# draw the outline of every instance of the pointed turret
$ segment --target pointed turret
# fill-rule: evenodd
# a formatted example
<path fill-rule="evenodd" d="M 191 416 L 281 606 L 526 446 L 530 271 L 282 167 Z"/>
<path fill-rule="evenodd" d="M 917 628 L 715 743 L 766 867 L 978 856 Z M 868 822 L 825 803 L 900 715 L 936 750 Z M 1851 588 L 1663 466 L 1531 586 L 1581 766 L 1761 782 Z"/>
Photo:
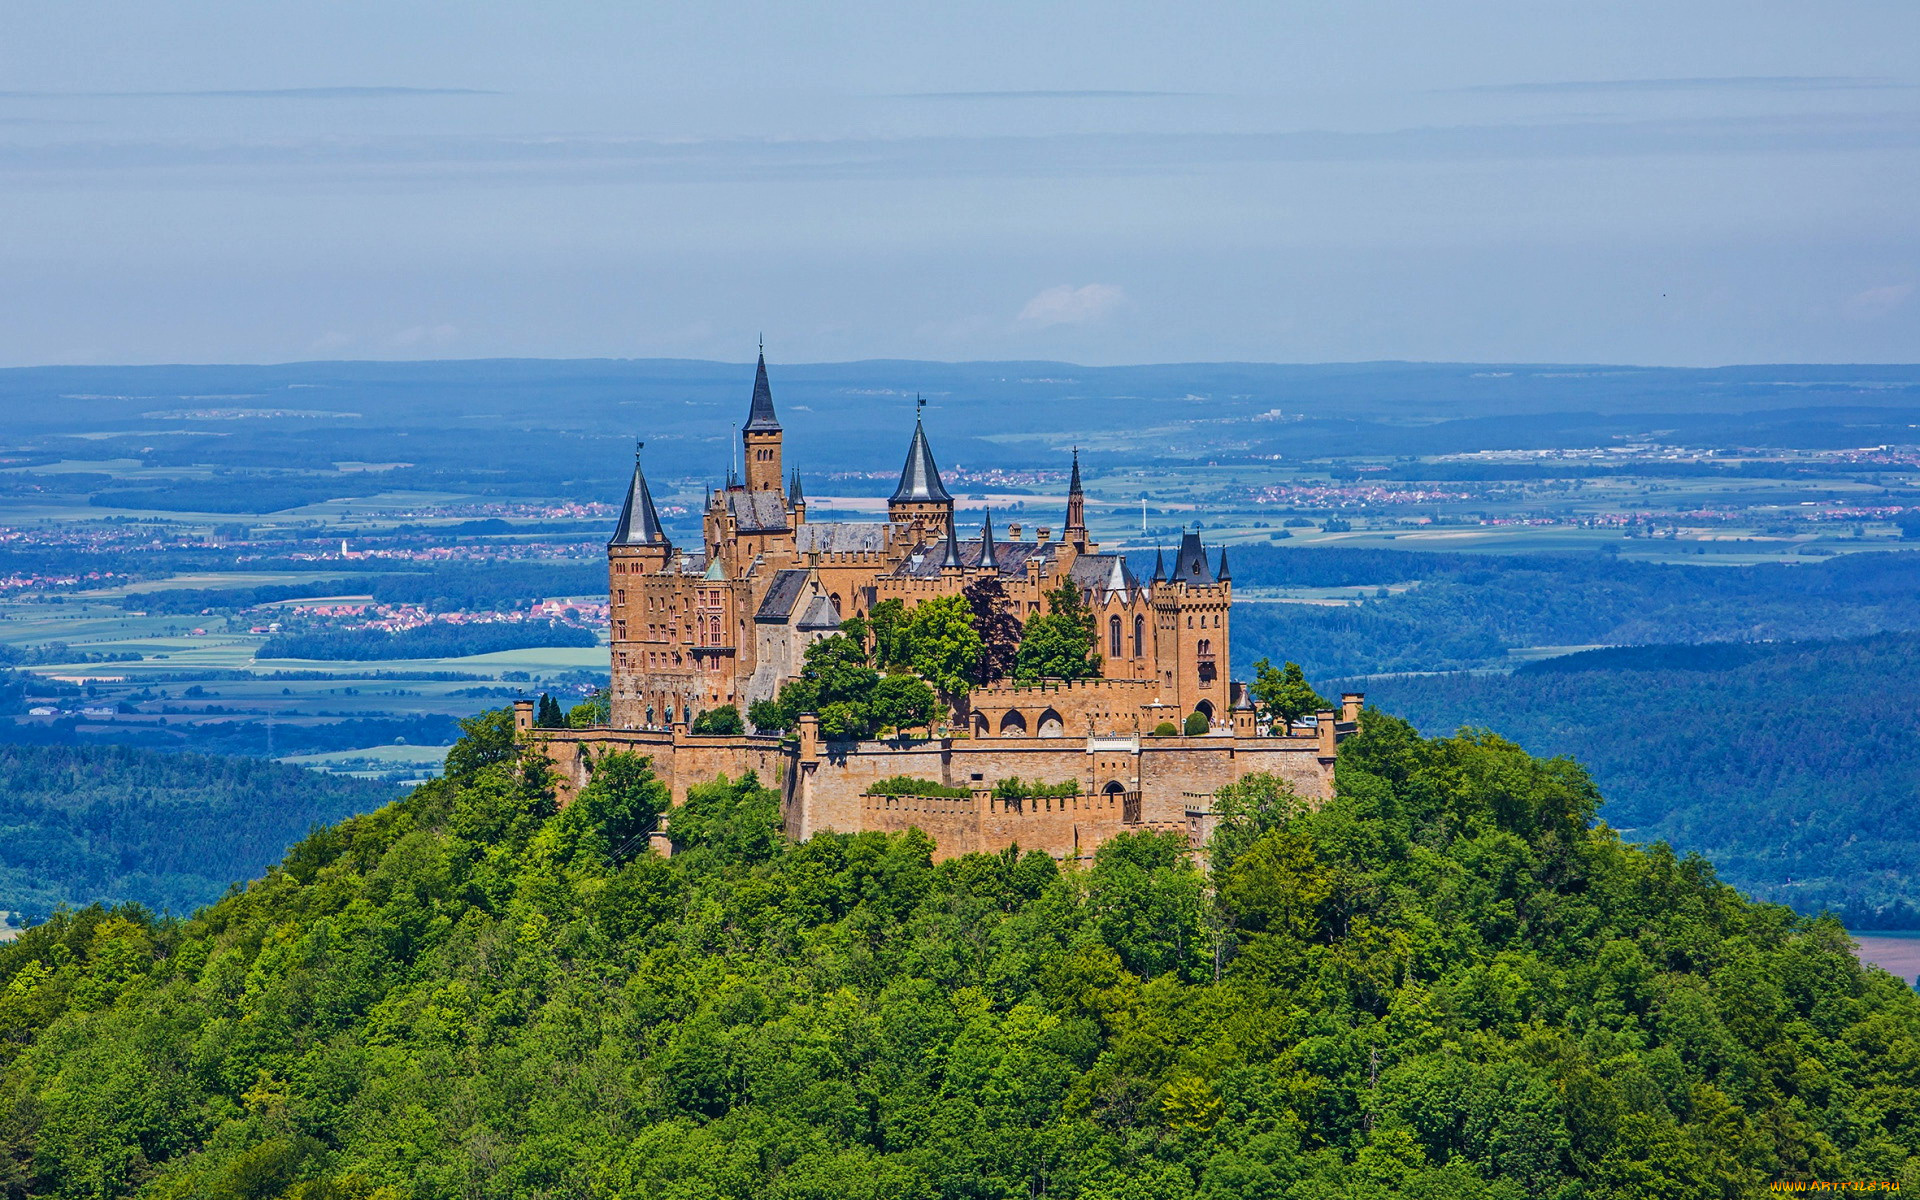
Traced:
<path fill-rule="evenodd" d="M 964 561 L 960 553 L 957 536 L 951 535 L 946 539 L 946 547 L 941 566 L 943 570 L 964 568 Z"/>
<path fill-rule="evenodd" d="M 1157 583 L 1165 581 L 1164 548 L 1156 546 L 1156 560 L 1152 582 Z"/>
<path fill-rule="evenodd" d="M 787 507 L 792 525 L 804 523 L 806 516 L 806 503 L 799 474 L 796 469 L 791 476 L 787 496 Z"/>
<path fill-rule="evenodd" d="M 1072 469 L 1069 485 L 1065 526 L 1063 532 L 1063 540 L 1084 546 L 1086 539 L 1085 506 L 1077 451 L 1077 447 L 1073 450 Z"/>
<path fill-rule="evenodd" d="M 953 499 L 942 484 L 921 420 L 916 415 L 916 425 L 898 486 L 890 499 L 890 505 L 916 503 L 934 503 L 951 505 Z"/>
<path fill-rule="evenodd" d="M 764 354 L 763 346 L 758 360 L 748 420 L 742 428 L 740 434 L 745 457 L 745 483 L 747 490 L 755 492 L 769 491 L 778 492 L 782 481 L 781 459 L 783 432 L 775 414 Z"/>
<path fill-rule="evenodd" d="M 998 570 L 998 564 L 993 535 L 990 508 L 984 513 L 981 542 L 982 548 L 978 566 L 984 570 Z"/>
<path fill-rule="evenodd" d="M 1214 581 L 1199 535 L 1193 532 L 1185 532 L 1176 554 L 1173 569 L 1173 579 L 1178 582 L 1196 585 L 1211 585 Z"/>
<path fill-rule="evenodd" d="M 623 508 L 608 546 L 668 546 L 669 542 L 660 523 L 640 462 L 641 443 L 636 446 L 635 465 Z"/>
<path fill-rule="evenodd" d="M 916 415 L 916 425 L 898 486 L 889 500 L 888 513 L 890 522 L 907 526 L 910 539 L 925 545 L 938 537 L 953 541 L 957 536 L 953 518 L 954 501 L 942 484 L 921 420 Z M 923 407 L 924 399 L 917 402 Z"/>
<path fill-rule="evenodd" d="M 759 355 L 748 420 L 743 429 L 749 432 L 780 432 L 782 428 L 775 414 L 763 349 Z"/>
<path fill-rule="evenodd" d="M 1230 576 L 1226 548 L 1223 544 L 1219 557 L 1219 564 L 1216 576 L 1218 582 L 1230 582 Z"/>

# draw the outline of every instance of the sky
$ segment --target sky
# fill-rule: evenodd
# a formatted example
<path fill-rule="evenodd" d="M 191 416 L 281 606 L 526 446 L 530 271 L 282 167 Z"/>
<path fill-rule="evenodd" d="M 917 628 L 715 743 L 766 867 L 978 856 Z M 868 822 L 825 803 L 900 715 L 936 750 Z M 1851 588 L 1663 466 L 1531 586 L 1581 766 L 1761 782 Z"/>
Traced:
<path fill-rule="evenodd" d="M 1909 0 L 1685 0 L 1289 3 L 706 3 L 132 2 L 75 1 L 0 10 L 0 365 L 518 357 L 685 357 L 748 361 L 761 335 L 771 361 L 1044 359 L 1083 362 L 1423 360 L 1672 364 L 1920 361 L 1920 6 Z"/>

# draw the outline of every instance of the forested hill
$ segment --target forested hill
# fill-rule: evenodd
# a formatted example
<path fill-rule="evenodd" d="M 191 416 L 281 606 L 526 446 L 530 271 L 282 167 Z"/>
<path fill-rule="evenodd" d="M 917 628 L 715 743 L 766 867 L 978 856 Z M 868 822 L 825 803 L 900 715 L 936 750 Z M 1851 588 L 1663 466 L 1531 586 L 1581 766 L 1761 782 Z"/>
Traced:
<path fill-rule="evenodd" d="M 130 901 L 155 909 L 186 913 L 221 896 L 234 881 L 258 877 L 308 831 L 388 802 L 399 789 L 385 784 L 249 758 L 173 753 L 114 746 L 0 744 L 0 908 L 41 920 L 59 904 Z"/>
<path fill-rule="evenodd" d="M 1743 890 L 1811 912 L 1832 907 L 1854 927 L 1915 928 L 1920 919 L 1920 881 L 1913 870 L 1913 848 L 1920 840 L 1920 722 L 1915 719 L 1914 681 L 1920 678 L 1920 634 L 1892 633 L 1842 641 L 1620 647 L 1542 660 L 1510 674 L 1453 674 L 1369 679 L 1369 698 L 1431 733 L 1467 726 L 1499 729 L 1535 753 L 1575 755 L 1591 770 L 1609 799 L 1601 815 L 1636 841 L 1661 839 L 1708 856 Z"/>
<path fill-rule="evenodd" d="M 1505 666 L 1510 649 L 1530 647 L 1797 639 L 1816 629 L 1825 637 L 1851 637 L 1889 630 L 1920 630 L 1920 552 L 1856 553 L 1797 565 L 1695 566 L 1624 561 L 1608 554 L 1498 556 L 1363 550 L 1233 547 L 1232 565 L 1238 594 L 1233 616 L 1236 677 L 1248 677 L 1257 657 L 1296 660 L 1315 678 Z M 1381 587 L 1418 580 L 1410 590 L 1340 606 L 1258 602 L 1258 588 Z"/>
<path fill-rule="evenodd" d="M 1600 799 L 1579 769 L 1489 738 L 1428 741 L 1373 711 L 1338 760 L 1338 799 L 1308 814 L 1263 780 L 1226 795 L 1209 881 L 1161 834 L 1115 838 L 1085 870 L 1017 851 L 932 864 L 922 836 L 820 835 L 799 846 L 780 838 L 776 798 L 751 779 L 697 786 L 672 818 L 673 858 L 645 849 L 666 792 L 635 759 L 611 755 L 563 813 L 539 764 L 519 761 L 503 714 L 472 722 L 441 781 L 306 839 L 267 877 L 185 921 L 96 908 L 57 917 L 0 951 L 0 1190 L 17 1196 L 198 1198 L 713 1197 L 860 1200 L 883 1197 L 1282 1198 L 1384 1197 L 1617 1200 L 1753 1196 L 1771 1179 L 1892 1180 L 1920 1187 L 1920 994 L 1853 959 L 1842 928 L 1743 900 L 1702 862 L 1630 847 L 1588 821 Z"/>

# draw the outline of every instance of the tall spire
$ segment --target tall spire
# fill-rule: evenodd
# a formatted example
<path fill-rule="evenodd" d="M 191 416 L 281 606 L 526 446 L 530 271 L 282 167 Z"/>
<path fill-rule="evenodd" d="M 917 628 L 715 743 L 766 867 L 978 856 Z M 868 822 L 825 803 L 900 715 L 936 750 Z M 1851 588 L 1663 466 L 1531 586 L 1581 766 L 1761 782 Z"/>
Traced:
<path fill-rule="evenodd" d="M 982 549 L 978 564 L 980 568 L 997 570 L 998 565 L 991 523 L 990 508 L 985 511 L 983 519 L 981 543 Z"/>
<path fill-rule="evenodd" d="M 661 526 L 640 462 L 640 450 L 644 447 L 644 442 L 637 442 L 633 475 L 617 525 L 608 546 L 656 545 L 663 546 L 670 544 Z"/>
<path fill-rule="evenodd" d="M 1063 534 L 1068 541 L 1078 541 L 1084 543 L 1086 529 L 1084 500 L 1076 446 L 1073 452 L 1072 469 L 1068 493 L 1066 519 Z M 1082 535 L 1077 539 L 1072 536 L 1077 533 Z"/>
<path fill-rule="evenodd" d="M 960 553 L 957 531 L 950 531 L 946 543 L 946 549 L 941 565 L 942 569 L 964 569 L 964 561 Z"/>
<path fill-rule="evenodd" d="M 916 425 L 898 487 L 890 499 L 890 504 L 921 503 L 952 504 L 952 497 L 943 486 L 920 418 L 916 414 Z"/>
<path fill-rule="evenodd" d="M 800 477 L 796 468 L 792 473 L 788 494 L 789 501 L 793 504 L 798 504 L 804 502 L 804 496 Z"/>
<path fill-rule="evenodd" d="M 1165 580 L 1164 549 L 1156 546 L 1156 562 L 1152 582 L 1161 582 Z"/>
<path fill-rule="evenodd" d="M 781 432 L 781 427 L 775 414 L 764 356 L 763 345 L 758 360 L 748 422 L 744 427 L 745 432 Z"/>
<path fill-rule="evenodd" d="M 1218 582 L 1230 582 L 1230 577 L 1226 547 L 1223 543 L 1219 557 L 1219 566 L 1215 577 Z"/>

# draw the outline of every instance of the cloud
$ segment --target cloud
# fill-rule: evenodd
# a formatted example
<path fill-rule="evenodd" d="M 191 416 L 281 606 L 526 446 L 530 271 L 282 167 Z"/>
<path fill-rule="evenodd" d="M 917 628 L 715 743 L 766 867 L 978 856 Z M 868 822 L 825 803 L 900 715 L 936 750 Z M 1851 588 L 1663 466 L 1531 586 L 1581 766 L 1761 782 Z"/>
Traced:
<path fill-rule="evenodd" d="M 1863 318 L 1876 318 L 1887 314 L 1904 304 L 1915 292 L 1915 285 L 1909 282 L 1866 289 L 1847 299 L 1844 307 L 1850 315 Z"/>
<path fill-rule="evenodd" d="M 926 92 L 893 93 L 887 98 L 927 100 L 1043 100 L 1188 98 L 1215 94 L 1180 91 L 1119 90 L 1026 90 Z"/>
<path fill-rule="evenodd" d="M 323 86 L 291 88 L 157 91 L 0 91 L 0 98 L 74 98 L 97 99 L 125 98 L 142 99 L 169 98 L 255 99 L 356 99 L 422 96 L 452 96 L 497 95 L 502 93 L 485 89 L 392 86 Z"/>
<path fill-rule="evenodd" d="M 1524 94 L 1653 92 L 1747 90 L 1772 91 L 1874 90 L 1912 88 L 1913 84 L 1890 79 L 1866 77 L 1798 76 L 1733 76 L 1569 81 L 1549 81 L 1478 85 L 1452 89 L 1458 92 Z"/>
<path fill-rule="evenodd" d="M 1123 288 L 1110 284 L 1090 283 L 1079 287 L 1064 284 L 1042 290 L 1028 301 L 1019 313 L 1018 320 L 1044 327 L 1088 324 L 1107 316 L 1125 301 Z"/>

